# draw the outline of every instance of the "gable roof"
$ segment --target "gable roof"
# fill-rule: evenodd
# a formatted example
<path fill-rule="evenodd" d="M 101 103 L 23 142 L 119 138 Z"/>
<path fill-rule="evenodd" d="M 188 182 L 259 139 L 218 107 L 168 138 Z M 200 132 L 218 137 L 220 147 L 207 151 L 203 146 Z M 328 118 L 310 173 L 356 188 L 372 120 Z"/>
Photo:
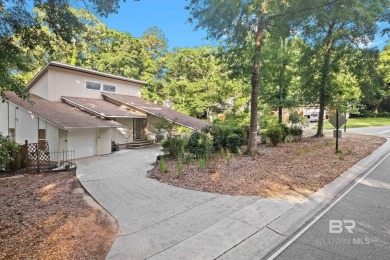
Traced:
<path fill-rule="evenodd" d="M 76 97 L 69 97 L 65 96 L 67 97 L 62 97 L 62 100 L 66 103 L 86 111 L 92 114 L 106 118 L 145 118 L 147 117 L 146 113 L 140 112 L 123 105 L 121 106 L 116 105 L 103 99 L 96 99 Z"/>
<path fill-rule="evenodd" d="M 113 79 L 129 82 L 136 83 L 141 85 L 145 85 L 148 83 L 147 82 L 129 78 L 124 77 L 106 73 L 94 70 L 84 68 L 70 65 L 58 62 L 52 61 L 45 65 L 30 81 L 27 85 L 25 89 L 30 89 L 47 71 L 49 67 L 54 67 L 75 71 L 86 73 Z"/>
<path fill-rule="evenodd" d="M 33 103 L 31 103 L 18 97 L 14 92 L 6 92 L 5 93 L 6 100 L 16 105 L 21 107 L 31 113 L 63 129 L 82 128 L 119 128 L 124 126 L 117 122 L 110 120 L 106 120 L 89 114 L 78 109 L 76 109 L 62 102 L 49 101 L 34 94 L 30 94 L 30 98 Z"/>
<path fill-rule="evenodd" d="M 118 94 L 108 93 L 101 93 L 104 98 L 108 101 L 127 105 L 134 108 L 152 115 L 159 117 L 163 117 L 168 120 L 176 123 L 183 126 L 190 128 L 194 130 L 199 130 L 208 125 L 208 123 L 165 107 L 143 99 L 139 97 Z"/>

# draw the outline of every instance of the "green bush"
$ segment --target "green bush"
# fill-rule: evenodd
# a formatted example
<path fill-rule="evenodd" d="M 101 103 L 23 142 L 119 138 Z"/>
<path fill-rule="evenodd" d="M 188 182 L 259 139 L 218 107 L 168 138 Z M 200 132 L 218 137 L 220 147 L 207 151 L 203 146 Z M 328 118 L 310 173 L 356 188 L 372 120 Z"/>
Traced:
<path fill-rule="evenodd" d="M 301 128 L 297 127 L 291 127 L 290 130 L 290 134 L 294 137 L 301 137 L 303 134 L 303 130 Z"/>
<path fill-rule="evenodd" d="M 218 151 L 226 146 L 226 142 L 225 140 L 226 136 L 225 131 L 223 127 L 219 125 L 209 125 L 202 129 L 202 132 L 208 134 L 209 134 L 212 136 L 213 148 L 214 151 Z"/>
<path fill-rule="evenodd" d="M 231 133 L 227 138 L 227 146 L 231 152 L 236 153 L 237 153 L 240 148 L 242 144 L 242 140 L 240 136 L 234 133 Z"/>
<path fill-rule="evenodd" d="M 162 146 L 165 153 L 167 153 L 171 156 L 175 158 L 177 158 L 179 155 L 180 154 L 184 152 L 185 142 L 186 141 L 182 138 L 174 137 L 168 137 L 167 139 L 162 142 Z"/>
<path fill-rule="evenodd" d="M 190 153 L 198 158 L 208 158 L 211 154 L 213 147 L 212 141 L 210 137 L 206 134 L 195 131 L 191 135 L 188 141 L 187 148 Z"/>
<path fill-rule="evenodd" d="M 283 134 L 283 130 L 281 126 L 279 125 L 272 125 L 268 127 L 267 132 L 267 136 L 270 140 L 273 145 L 276 146 L 281 140 L 282 142 Z"/>
<path fill-rule="evenodd" d="M 282 141 L 285 142 L 288 135 L 289 137 L 290 133 L 290 128 L 285 124 L 283 123 L 279 125 L 281 127 L 282 131 Z"/>
<path fill-rule="evenodd" d="M 9 163 L 13 161 L 13 157 L 12 159 L 11 154 L 12 152 L 16 152 L 20 149 L 20 145 L 19 145 L 13 140 L 11 140 L 9 136 L 3 136 L 0 132 L 0 170 L 5 170 L 5 168 Z"/>

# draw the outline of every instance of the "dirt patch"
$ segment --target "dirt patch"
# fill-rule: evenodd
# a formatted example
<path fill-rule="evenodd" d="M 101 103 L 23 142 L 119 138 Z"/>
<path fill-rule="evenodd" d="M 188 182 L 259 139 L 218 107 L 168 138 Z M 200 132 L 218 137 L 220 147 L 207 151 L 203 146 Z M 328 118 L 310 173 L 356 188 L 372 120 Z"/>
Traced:
<path fill-rule="evenodd" d="M 85 194 L 74 172 L 62 172 L 60 173 L 26 175 L 15 178 L 0 178 L 0 210 L 1 214 L 0 223 L 0 259 L 104 259 L 110 248 L 116 236 L 118 229 L 116 222 L 98 207 L 93 207 L 84 201 L 90 196 Z"/>
<path fill-rule="evenodd" d="M 259 156 L 242 156 L 236 155 L 228 162 L 226 154 L 218 154 L 208 161 L 206 166 L 202 171 L 197 160 L 190 161 L 183 166 L 183 171 L 180 177 L 177 176 L 177 161 L 171 159 L 167 161 L 167 173 L 161 173 L 157 164 L 155 168 L 149 172 L 148 176 L 165 183 L 184 188 L 209 192 L 234 195 L 253 195 L 257 196 L 296 199 L 307 197 L 323 187 L 383 144 L 387 140 L 379 137 L 360 135 L 344 134 L 339 144 L 341 153 L 335 154 L 335 140 L 329 136 L 322 138 L 304 138 L 299 142 L 278 144 L 277 148 L 269 145 L 262 147 L 263 155 Z"/>

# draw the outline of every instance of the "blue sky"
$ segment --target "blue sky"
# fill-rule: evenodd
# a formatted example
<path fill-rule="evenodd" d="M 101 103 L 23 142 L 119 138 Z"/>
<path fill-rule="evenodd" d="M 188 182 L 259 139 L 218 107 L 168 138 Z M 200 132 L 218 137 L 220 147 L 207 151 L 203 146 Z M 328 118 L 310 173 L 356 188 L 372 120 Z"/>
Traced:
<path fill-rule="evenodd" d="M 121 3 L 121 7 L 118 11 L 118 14 L 113 14 L 106 18 L 102 18 L 102 21 L 106 23 L 110 28 L 131 33 L 134 37 L 141 37 L 144 31 L 149 27 L 156 26 L 160 28 L 168 39 L 168 44 L 170 48 L 181 47 L 191 47 L 205 45 L 209 45 L 213 43 L 213 41 L 207 40 L 205 31 L 194 31 L 194 25 L 188 23 L 187 20 L 189 17 L 189 12 L 184 9 L 188 1 L 183 0 L 143 0 L 139 1 L 127 0 L 127 3 Z"/>
<path fill-rule="evenodd" d="M 168 39 L 169 48 L 182 47 L 190 47 L 215 44 L 215 41 L 207 40 L 205 31 L 194 31 L 194 25 L 188 23 L 189 13 L 184 7 L 189 3 L 184 0 L 144 0 L 138 1 L 128 0 L 124 3 L 122 2 L 118 14 L 112 14 L 107 18 L 100 18 L 107 24 L 109 28 L 131 33 L 134 37 L 141 37 L 144 31 L 149 27 L 156 26 L 162 30 Z M 376 39 L 368 46 L 373 47 L 378 47 L 381 51 L 386 44 L 387 36 L 382 37 L 378 33 Z"/>

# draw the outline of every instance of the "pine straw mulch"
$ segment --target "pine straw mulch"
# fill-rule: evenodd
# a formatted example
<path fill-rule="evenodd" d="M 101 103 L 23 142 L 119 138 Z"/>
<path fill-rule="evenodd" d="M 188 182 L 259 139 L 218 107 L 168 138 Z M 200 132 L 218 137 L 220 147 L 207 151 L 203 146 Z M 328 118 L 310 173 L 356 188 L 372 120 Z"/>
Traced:
<path fill-rule="evenodd" d="M 0 178 L 0 259 L 104 259 L 116 236 L 118 228 L 116 222 L 91 201 L 89 196 L 84 193 L 74 172 L 63 172 L 59 173 L 49 173 Z"/>
<path fill-rule="evenodd" d="M 252 195 L 266 197 L 301 199 L 309 196 L 329 183 L 356 163 L 371 153 L 385 142 L 384 138 L 362 135 L 344 134 L 339 143 L 341 153 L 335 154 L 335 139 L 329 136 L 322 138 L 307 137 L 298 142 L 280 144 L 275 147 L 270 145 L 262 146 L 263 154 L 251 157 L 235 155 L 228 165 L 225 154 L 214 155 L 214 158 L 208 161 L 205 168 L 201 171 L 197 160 L 183 165 L 183 170 L 181 176 L 177 176 L 177 160 L 167 159 L 167 173 L 161 173 L 158 164 L 149 172 L 148 176 L 161 182 L 184 188 L 208 192 L 233 195 Z"/>

